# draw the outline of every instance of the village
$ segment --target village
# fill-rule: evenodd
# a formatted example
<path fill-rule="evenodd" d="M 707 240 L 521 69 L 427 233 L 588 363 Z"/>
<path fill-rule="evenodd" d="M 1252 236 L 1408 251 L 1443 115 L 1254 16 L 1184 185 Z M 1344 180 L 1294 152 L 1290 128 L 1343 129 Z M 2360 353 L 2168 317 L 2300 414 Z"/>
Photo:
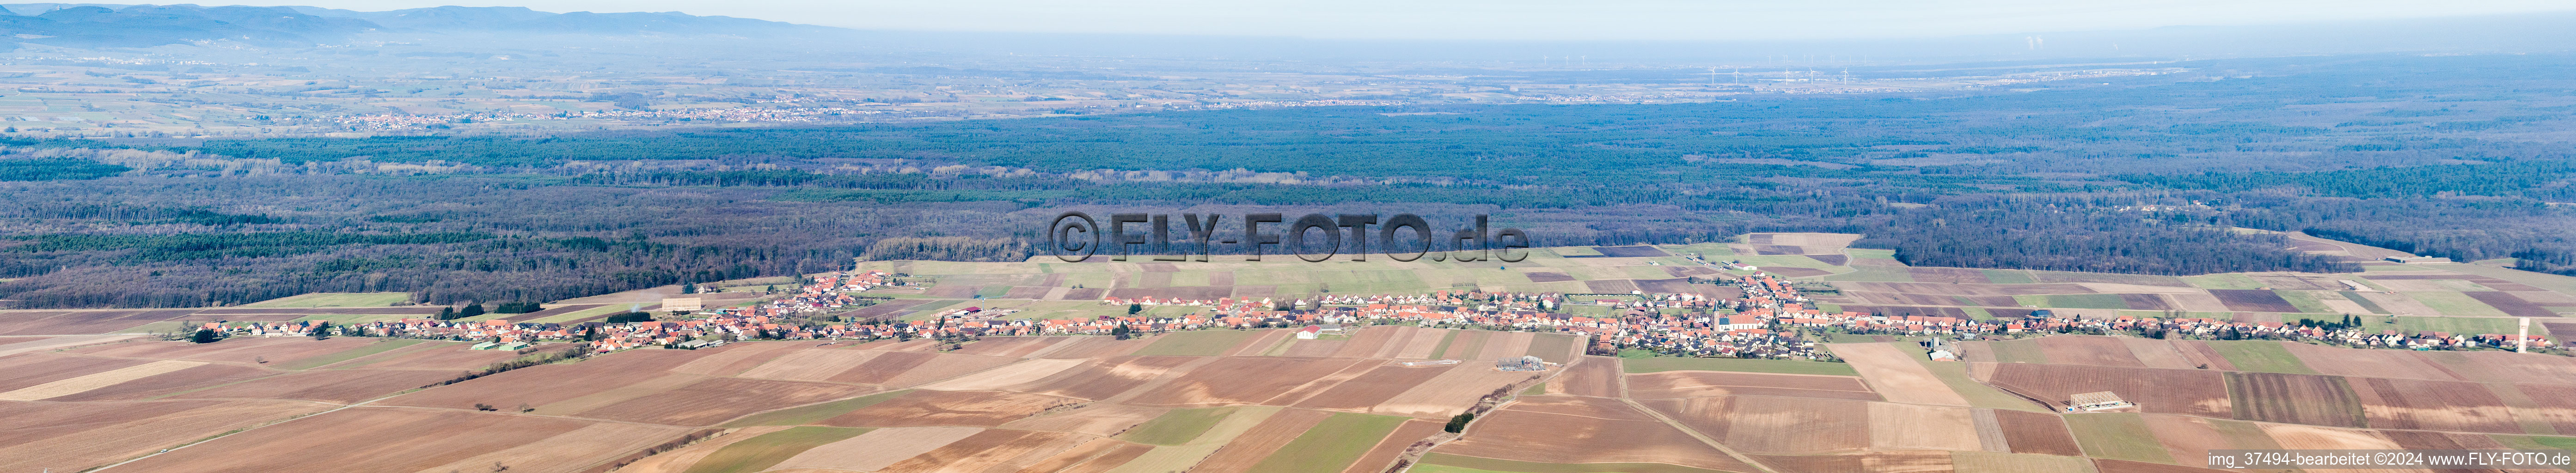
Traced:
<path fill-rule="evenodd" d="M 503 318 L 478 321 L 407 319 L 341 324 L 321 320 L 294 322 L 208 322 L 197 328 L 225 336 L 348 336 L 477 341 L 476 349 L 523 349 L 540 342 L 585 342 L 599 353 L 638 348 L 696 349 L 741 340 L 863 340 L 924 338 L 961 343 L 985 336 L 1104 335 L 1122 338 L 1180 331 L 1303 328 L 1305 338 L 1355 325 L 1411 325 L 1442 328 L 1567 333 L 1590 341 L 1588 352 L 1597 354 L 1644 353 L 1667 356 L 1834 360 L 1818 343 L 1840 334 L 1959 339 L 2004 339 L 2060 333 L 2123 334 L 2153 338 L 2258 339 L 2305 341 L 2345 346 L 2435 350 L 2466 349 L 2551 349 L 2557 345 L 2543 335 L 2378 331 L 2340 323 L 2243 322 L 2202 318 L 2121 316 L 2113 318 L 2060 317 L 2041 309 L 2028 318 L 1996 319 L 1825 312 L 1785 279 L 1758 272 L 1733 280 L 1744 297 L 1724 300 L 1693 293 L 1582 294 L 1452 291 L 1396 295 L 1328 295 L 1308 300 L 1251 299 L 1105 298 L 1099 301 L 1111 314 L 1085 319 L 1015 318 L 1016 310 L 972 306 L 942 310 L 922 320 L 868 320 L 815 322 L 883 298 L 868 291 L 902 283 L 894 273 L 867 271 L 816 276 L 793 293 L 732 307 L 670 312 L 655 320 L 561 323 L 514 323 Z M 1143 307 L 1192 307 L 1191 313 L 1175 316 L 1138 315 Z M 1956 359 L 1954 354 L 1928 349 L 1934 359 Z M 1576 314 L 1569 304 L 1604 310 Z"/>

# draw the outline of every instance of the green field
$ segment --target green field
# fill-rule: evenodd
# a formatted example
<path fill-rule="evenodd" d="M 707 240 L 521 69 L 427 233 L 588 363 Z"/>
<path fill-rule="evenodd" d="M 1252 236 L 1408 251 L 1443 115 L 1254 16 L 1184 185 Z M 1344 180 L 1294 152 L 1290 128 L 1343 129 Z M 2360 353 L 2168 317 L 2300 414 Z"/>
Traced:
<path fill-rule="evenodd" d="M 2246 275 L 2235 273 L 2224 273 L 2180 278 L 2194 287 L 2205 289 L 2259 289 L 2266 286 Z"/>
<path fill-rule="evenodd" d="M 2085 454 L 2091 457 L 2164 463 L 2176 462 L 2148 428 L 2139 413 L 2088 413 L 2063 415 L 2063 418 L 2073 432 Z"/>
<path fill-rule="evenodd" d="M 1827 276 L 1818 279 L 1828 281 L 1875 282 L 1915 282 L 1907 268 L 1901 267 L 1878 266 L 1864 265 L 1862 266 L 1852 266 L 1853 272 Z"/>
<path fill-rule="evenodd" d="M 1255 330 L 1207 330 L 1205 331 L 1184 331 L 1157 335 L 1151 344 L 1133 353 L 1137 356 L 1213 356 L 1222 355 L 1228 350 L 1263 332 Z"/>
<path fill-rule="evenodd" d="M 1175 409 L 1137 426 L 1119 435 L 1120 439 L 1143 444 L 1175 446 L 1185 444 L 1197 438 L 1213 427 L 1220 421 L 1236 412 L 1238 407 L 1212 407 L 1210 408 Z"/>
<path fill-rule="evenodd" d="M 687 469 L 684 473 L 752 473 L 762 471 L 811 448 L 851 438 L 874 429 L 809 426 L 802 426 L 765 434 L 728 445 L 711 453 Z"/>
<path fill-rule="evenodd" d="M 294 370 L 303 370 L 346 361 L 420 343 L 424 340 L 393 339 L 379 339 L 377 342 L 323 356 L 298 361 L 294 363 L 278 365 L 277 369 Z"/>
<path fill-rule="evenodd" d="M 2515 334 L 2518 328 L 2518 318 L 2508 317 L 2465 317 L 2357 315 L 2363 321 L 2362 328 L 2368 330 L 2392 329 L 2408 333 L 2416 331 L 2434 331 L 2458 334 L 2480 334 L 2484 333 L 2505 334 Z M 2533 334 L 2545 334 L 2545 329 L 2536 320 L 2531 330 Z"/>
<path fill-rule="evenodd" d="M 899 390 L 848 399 L 755 414 L 724 424 L 723 427 L 734 428 L 756 426 L 788 426 L 810 424 L 851 412 L 911 392 L 910 390 Z"/>
<path fill-rule="evenodd" d="M 2298 309 L 2300 313 L 2323 314 L 2338 314 L 2342 313 L 2325 305 L 2320 298 L 2329 297 L 2338 300 L 2345 300 L 2341 294 L 2329 291 L 2287 290 L 2274 290 L 2275 293 Z"/>
<path fill-rule="evenodd" d="M 385 307 L 410 302 L 411 294 L 403 292 L 380 292 L 378 293 L 311 293 L 257 302 L 238 306 L 246 308 L 314 308 L 337 307 Z"/>
<path fill-rule="evenodd" d="M 1572 464 L 1528 462 L 1456 455 L 1433 452 L 1425 454 L 1420 462 L 1408 471 L 1420 473 L 1724 473 L 1719 471 L 1661 463 L 1592 463 Z"/>
<path fill-rule="evenodd" d="M 2004 269 L 1982 269 L 1981 271 L 1991 284 L 2034 284 L 2038 282 L 2028 271 Z"/>
<path fill-rule="evenodd" d="M 1353 413 L 1337 413 L 1318 424 L 1249 469 L 1249 473 L 1341 472 L 1411 417 Z"/>
<path fill-rule="evenodd" d="M 2118 294 L 2077 294 L 2073 295 L 2014 296 L 2017 300 L 2026 305 L 2036 305 L 2040 307 L 2060 308 L 2107 309 L 2127 309 L 2125 302 Z"/>
<path fill-rule="evenodd" d="M 597 307 L 525 321 L 522 322 L 561 323 L 589 317 L 626 312 L 643 306 L 632 304 L 610 304 Z"/>
<path fill-rule="evenodd" d="M 1725 358 L 1698 358 L 1656 357 L 1651 358 L 1627 359 L 1623 361 L 1625 372 L 1633 374 L 1669 371 L 1723 371 L 1858 376 L 1857 372 L 1847 364 L 1830 362 Z"/>
<path fill-rule="evenodd" d="M 2242 340 L 2238 341 L 2211 341 L 2205 342 L 2240 371 L 2298 374 L 2319 374 L 2290 353 L 2277 341 Z"/>
<path fill-rule="evenodd" d="M 2048 359 L 2042 349 L 2038 346 L 2038 342 L 2032 339 L 1986 342 L 1985 346 L 1993 353 L 1995 361 L 2009 363 L 2048 363 Z"/>
<path fill-rule="evenodd" d="M 2441 291 L 2443 292 L 2404 292 L 2403 294 L 2447 316 L 2488 317 L 2508 317 L 2509 315 L 2484 303 L 2459 292 Z"/>

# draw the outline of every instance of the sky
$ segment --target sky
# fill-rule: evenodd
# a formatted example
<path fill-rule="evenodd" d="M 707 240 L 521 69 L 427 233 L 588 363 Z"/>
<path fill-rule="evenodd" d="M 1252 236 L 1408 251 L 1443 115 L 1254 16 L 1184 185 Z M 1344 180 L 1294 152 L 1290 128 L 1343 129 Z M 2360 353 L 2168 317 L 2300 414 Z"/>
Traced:
<path fill-rule="evenodd" d="M 2567 0 L 1629 0 L 1062 0 L 268 0 L 247 5 L 305 5 L 366 11 L 439 6 L 522 6 L 543 11 L 676 11 L 696 15 L 720 15 L 862 29 L 939 31 L 1277 36 L 1337 39 L 1592 41 L 1808 40 L 1898 38 L 2021 33 L 2141 29 L 2168 26 L 2226 26 L 2504 14 L 2576 10 Z"/>

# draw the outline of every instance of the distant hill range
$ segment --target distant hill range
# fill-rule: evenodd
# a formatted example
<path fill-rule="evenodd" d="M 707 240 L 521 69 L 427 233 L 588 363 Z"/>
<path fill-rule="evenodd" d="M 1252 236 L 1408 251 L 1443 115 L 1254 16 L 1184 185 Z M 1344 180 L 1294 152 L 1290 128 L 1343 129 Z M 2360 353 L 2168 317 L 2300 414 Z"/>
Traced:
<path fill-rule="evenodd" d="M 547 13 L 520 7 L 466 7 L 452 6 L 371 12 L 299 6 L 278 7 L 35 3 L 31 4 L 0 4 L 0 48 L 14 48 L 23 43 L 70 47 L 142 47 L 210 41 L 231 41 L 260 46 L 304 46 L 342 41 L 356 34 L 375 32 L 423 32 L 427 33 L 494 32 L 614 35 L 713 35 L 761 37 L 803 32 L 848 31 L 835 28 L 720 16 L 697 16 L 673 12 L 651 13 Z"/>

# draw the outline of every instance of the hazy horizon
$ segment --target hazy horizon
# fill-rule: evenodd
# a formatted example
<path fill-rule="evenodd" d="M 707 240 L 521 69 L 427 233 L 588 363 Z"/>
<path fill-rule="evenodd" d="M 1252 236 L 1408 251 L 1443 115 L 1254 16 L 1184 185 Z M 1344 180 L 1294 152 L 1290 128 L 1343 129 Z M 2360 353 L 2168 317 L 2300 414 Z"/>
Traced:
<path fill-rule="evenodd" d="M 2149 2 L 2115 1 L 1904 2 L 1869 0 L 1797 5 L 1742 1 L 1702 2 L 1635 0 L 1593 4 L 1580 11 L 1532 1 L 1470 2 L 1447 1 L 1394 4 L 1346 1 L 1209 4 L 1155 0 L 1068 3 L 1025 0 L 964 0 L 934 4 L 874 1 L 840 2 L 738 2 L 714 4 L 676 0 L 611 2 L 591 0 L 465 1 L 425 0 L 284 0 L 241 3 L 264 6 L 296 5 L 369 11 L 446 6 L 516 6 L 551 12 L 678 12 L 696 15 L 717 15 L 867 30 L 959 32 L 1174 35 L 1372 40 L 1555 41 L 1794 41 L 1922 38 L 1998 34 L 2137 30 L 2177 26 L 2234 26 L 2421 19 L 2576 10 L 2565 3 L 2534 0 L 2472 0 L 2434 4 L 2388 0 L 2335 1 L 2305 0 Z"/>

